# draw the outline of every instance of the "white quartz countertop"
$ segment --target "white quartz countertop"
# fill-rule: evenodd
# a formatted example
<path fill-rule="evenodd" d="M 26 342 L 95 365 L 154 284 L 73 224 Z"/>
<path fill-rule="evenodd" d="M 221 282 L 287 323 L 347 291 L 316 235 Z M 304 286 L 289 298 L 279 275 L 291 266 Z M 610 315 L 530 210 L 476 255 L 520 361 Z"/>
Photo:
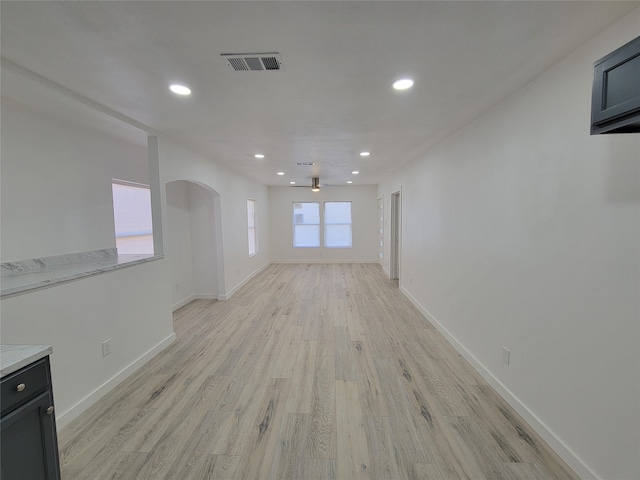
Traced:
<path fill-rule="evenodd" d="M 110 249 L 53 257 L 42 258 L 16 262 L 7 262 L 2 264 L 2 276 L 0 280 L 0 297 L 12 295 L 110 271 L 116 269 L 156 260 L 164 257 L 157 255 L 118 255 L 114 249 Z"/>
<path fill-rule="evenodd" d="M 6 345 L 0 345 L 0 377 L 4 377 L 48 355 L 53 353 L 52 347 L 47 345 Z"/>

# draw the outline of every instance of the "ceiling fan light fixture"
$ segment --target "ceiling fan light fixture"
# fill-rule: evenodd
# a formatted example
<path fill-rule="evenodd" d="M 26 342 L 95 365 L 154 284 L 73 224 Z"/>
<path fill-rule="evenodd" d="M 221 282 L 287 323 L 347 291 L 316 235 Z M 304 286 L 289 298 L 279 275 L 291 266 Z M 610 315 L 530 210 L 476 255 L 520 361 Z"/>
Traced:
<path fill-rule="evenodd" d="M 312 192 L 319 192 L 320 190 L 319 177 L 313 177 L 312 180 L 312 189 L 311 187 Z"/>

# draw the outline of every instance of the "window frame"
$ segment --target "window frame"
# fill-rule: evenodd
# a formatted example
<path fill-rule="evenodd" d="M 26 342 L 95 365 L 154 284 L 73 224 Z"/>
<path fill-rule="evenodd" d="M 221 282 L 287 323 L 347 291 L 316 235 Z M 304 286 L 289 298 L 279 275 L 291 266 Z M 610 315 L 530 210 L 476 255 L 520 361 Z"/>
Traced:
<path fill-rule="evenodd" d="M 320 206 L 322 202 L 317 201 L 313 202 L 292 202 L 292 242 L 293 248 L 320 248 L 322 244 L 321 235 L 322 214 Z M 312 204 L 317 205 L 317 212 L 318 223 L 296 223 L 295 211 L 296 209 L 295 204 Z M 317 245 L 296 245 L 296 226 L 317 226 Z"/>
<path fill-rule="evenodd" d="M 125 254 L 146 255 L 155 255 L 154 231 L 153 224 L 153 210 L 151 198 L 151 187 L 149 184 L 145 184 L 122 179 L 112 178 L 111 180 L 112 208 L 114 223 L 114 237 L 117 251 L 119 255 Z M 145 230 L 143 235 L 124 235 L 118 231 L 117 219 L 118 215 L 116 211 L 116 203 L 114 190 L 116 186 L 137 188 L 148 191 L 149 197 L 148 209 L 149 217 L 149 225 L 150 229 L 149 233 Z M 118 247 L 119 239 L 135 236 L 148 236 L 150 239 L 150 244 L 146 244 L 150 247 L 150 252 L 141 252 L 123 251 L 124 249 L 121 241 Z"/>
<path fill-rule="evenodd" d="M 324 248 L 329 248 L 333 249 L 340 248 L 353 248 L 353 226 L 352 203 L 351 201 L 325 201 L 323 204 L 323 215 L 322 219 L 323 227 L 323 244 Z M 349 225 L 349 245 L 327 245 L 327 238 L 331 237 L 327 233 L 327 227 L 334 226 L 337 225 Z M 341 222 L 327 222 L 327 204 L 345 204 L 349 203 L 349 223 Z"/>

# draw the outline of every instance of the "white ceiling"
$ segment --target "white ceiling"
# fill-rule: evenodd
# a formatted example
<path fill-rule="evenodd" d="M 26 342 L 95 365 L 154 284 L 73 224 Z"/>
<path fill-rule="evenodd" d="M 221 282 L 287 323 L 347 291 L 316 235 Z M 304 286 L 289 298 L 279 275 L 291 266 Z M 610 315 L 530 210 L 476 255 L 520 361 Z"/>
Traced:
<path fill-rule="evenodd" d="M 493 2 L 314 1 L 256 2 L 171 1 L 167 2 L 19 2 L 1 1 L 2 96 L 21 102 L 36 102 L 60 115 L 71 115 L 74 109 L 54 101 L 43 101 L 42 85 L 86 100 L 191 146 L 205 155 L 267 185 L 288 185 L 290 180 L 309 184 L 311 176 L 319 175 L 324 183 L 374 184 L 417 157 L 525 85 L 565 55 L 638 6 L 640 2 L 587 1 Z M 280 52 L 285 70 L 277 72 L 234 72 L 220 55 L 224 53 L 275 52 Z M 406 74 L 416 79 L 414 88 L 403 93 L 392 90 L 391 81 Z M 184 99 L 168 92 L 168 84 L 177 81 L 189 84 L 194 93 Z M 36 94 L 26 90 L 34 80 L 42 80 Z M 317 162 L 317 167 L 297 167 L 296 162 Z M 358 155 L 363 149 L 372 152 L 366 160 Z M 267 156 L 261 161 L 253 157 L 259 151 Z M 356 177 L 350 174 L 355 168 L 362 173 Z"/>

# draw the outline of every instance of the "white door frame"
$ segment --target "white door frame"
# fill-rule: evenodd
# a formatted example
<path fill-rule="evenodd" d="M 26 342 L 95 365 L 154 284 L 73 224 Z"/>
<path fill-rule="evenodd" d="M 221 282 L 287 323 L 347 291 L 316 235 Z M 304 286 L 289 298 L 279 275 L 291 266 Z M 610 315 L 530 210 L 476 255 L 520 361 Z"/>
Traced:
<path fill-rule="evenodd" d="M 384 196 L 377 199 L 378 211 L 377 209 L 378 215 L 378 263 L 384 268 L 384 263 L 383 259 L 384 253 Z"/>

